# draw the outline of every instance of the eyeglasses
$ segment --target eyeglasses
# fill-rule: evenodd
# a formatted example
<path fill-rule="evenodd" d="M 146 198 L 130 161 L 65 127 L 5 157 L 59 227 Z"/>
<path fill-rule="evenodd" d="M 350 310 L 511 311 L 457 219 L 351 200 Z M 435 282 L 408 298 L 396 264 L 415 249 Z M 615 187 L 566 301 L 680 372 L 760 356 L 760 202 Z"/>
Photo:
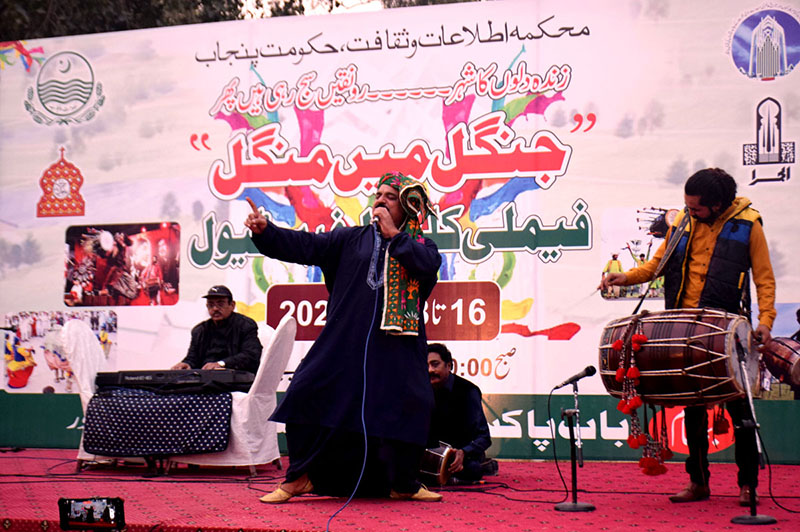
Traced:
<path fill-rule="evenodd" d="M 216 300 L 208 299 L 206 304 L 207 308 L 223 308 L 227 307 L 229 303 L 227 299 L 218 299 Z"/>

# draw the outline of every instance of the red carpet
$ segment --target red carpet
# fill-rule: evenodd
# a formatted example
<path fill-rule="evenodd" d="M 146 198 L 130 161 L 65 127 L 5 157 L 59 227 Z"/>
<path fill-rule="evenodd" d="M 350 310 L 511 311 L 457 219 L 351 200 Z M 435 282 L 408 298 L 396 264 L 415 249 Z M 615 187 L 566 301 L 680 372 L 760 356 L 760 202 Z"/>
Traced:
<path fill-rule="evenodd" d="M 709 531 L 746 529 L 796 531 L 800 529 L 800 466 L 777 465 L 761 471 L 759 492 L 762 498 L 757 514 L 774 517 L 778 523 L 759 527 L 730 523 L 732 517 L 749 514 L 749 509 L 739 507 L 734 464 L 712 464 L 711 497 L 708 501 L 677 505 L 666 499 L 688 482 L 681 462 L 670 463 L 668 473 L 659 477 L 643 476 L 635 463 L 588 462 L 578 470 L 578 501 L 594 504 L 597 510 L 585 513 L 556 512 L 554 504 L 568 499 L 553 462 L 500 461 L 500 472 L 481 486 L 443 489 L 444 501 L 440 503 L 356 499 L 331 521 L 330 531 L 467 531 L 516 532 L 545 530 L 582 531 L 635 529 L 639 531 Z M 0 527 L 13 532 L 59 530 L 57 502 L 58 498 L 123 497 L 128 530 L 137 532 L 262 531 L 321 531 L 346 500 L 312 496 L 299 497 L 282 506 L 259 503 L 258 496 L 275 488 L 283 473 L 271 465 L 260 468 L 258 477 L 249 479 L 247 469 L 214 468 L 188 469 L 185 465 L 165 476 L 145 478 L 146 469 L 140 466 L 104 467 L 76 473 L 75 450 L 34 449 L 0 454 Z M 569 461 L 560 463 L 567 486 L 571 486 Z"/>

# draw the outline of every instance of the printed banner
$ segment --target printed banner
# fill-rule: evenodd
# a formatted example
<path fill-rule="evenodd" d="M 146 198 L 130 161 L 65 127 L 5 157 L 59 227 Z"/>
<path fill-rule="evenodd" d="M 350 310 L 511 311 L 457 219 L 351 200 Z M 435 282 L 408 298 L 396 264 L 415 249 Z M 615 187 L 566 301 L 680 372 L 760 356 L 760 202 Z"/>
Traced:
<path fill-rule="evenodd" d="M 39 340 L 22 339 L 19 316 L 78 311 L 114 313 L 113 350 L 102 371 L 168 368 L 185 356 L 192 327 L 208 316 L 202 296 L 214 284 L 230 286 L 240 312 L 254 318 L 265 331 L 289 312 L 298 320 L 298 336 L 281 391 L 325 323 L 327 297 L 320 269 L 264 258 L 255 248 L 244 225 L 249 198 L 278 226 L 316 232 L 368 223 L 377 180 L 386 171 L 399 171 L 426 181 L 435 212 L 422 229 L 443 254 L 440 281 L 423 311 L 430 339 L 446 343 L 455 356 L 455 372 L 472 380 L 497 404 L 507 397 L 539 397 L 588 365 L 598 365 L 600 338 L 607 323 L 632 314 L 641 297 L 646 310 L 664 309 L 662 281 L 601 292 L 597 288 L 604 273 L 627 270 L 652 256 L 684 202 L 683 183 L 697 169 L 716 166 L 728 171 L 762 216 L 778 287 L 774 336 L 791 337 L 799 328 L 800 270 L 792 264 L 793 250 L 800 249 L 795 203 L 798 196 L 796 146 L 800 139 L 800 116 L 795 109 L 800 55 L 800 9 L 791 3 L 739 0 L 713 6 L 682 0 L 665 7 L 637 4 L 623 8 L 610 0 L 574 5 L 545 0 L 458 4 L 343 15 L 276 18 L 0 43 L 0 305 L 10 341 L 3 390 L 39 394 L 50 377 Z M 765 400 L 795 399 L 788 378 L 778 370 L 757 375 Z M 28 387 L 11 384 L 9 349 L 28 349 L 33 363 Z M 580 393 L 605 398 L 608 394 L 598 376 L 580 380 Z M 488 421 L 500 423 L 510 412 L 496 412 Z M 493 427 L 495 439 L 517 438 Z M 513 456 L 539 456 L 529 447 Z"/>

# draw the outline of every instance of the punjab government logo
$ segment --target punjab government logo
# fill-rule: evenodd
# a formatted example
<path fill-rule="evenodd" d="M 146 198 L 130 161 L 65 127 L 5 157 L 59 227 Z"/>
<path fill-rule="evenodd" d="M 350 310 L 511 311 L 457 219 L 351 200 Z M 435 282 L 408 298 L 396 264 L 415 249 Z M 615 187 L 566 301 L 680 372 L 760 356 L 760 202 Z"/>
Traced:
<path fill-rule="evenodd" d="M 28 88 L 25 109 L 31 114 L 34 121 L 43 125 L 78 123 L 90 120 L 97 114 L 105 99 L 102 89 L 102 84 L 96 81 L 91 65 L 83 56 L 74 52 L 59 52 L 48 59 L 41 68 L 36 80 L 36 86 Z"/>
<path fill-rule="evenodd" d="M 732 37 L 729 42 L 730 53 L 737 70 L 749 78 L 764 81 L 772 81 L 790 74 L 797 66 L 800 61 L 800 25 L 797 15 L 780 9 L 760 9 L 743 17 L 733 31 Z"/>

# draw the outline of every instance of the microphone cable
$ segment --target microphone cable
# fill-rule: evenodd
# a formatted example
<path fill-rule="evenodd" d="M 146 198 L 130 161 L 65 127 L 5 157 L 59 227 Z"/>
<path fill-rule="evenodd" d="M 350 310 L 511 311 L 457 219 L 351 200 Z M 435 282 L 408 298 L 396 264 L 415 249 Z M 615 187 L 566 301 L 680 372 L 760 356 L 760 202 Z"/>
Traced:
<path fill-rule="evenodd" d="M 563 475 L 560 468 L 556 450 L 556 439 L 555 428 L 558 423 L 552 419 L 551 410 L 551 402 L 554 390 L 551 390 L 548 395 L 547 406 L 548 423 L 553 441 L 553 452 L 554 462 L 565 493 L 564 497 L 559 503 L 567 501 L 569 499 L 570 493 Z"/>
<path fill-rule="evenodd" d="M 762 449 L 768 470 L 768 489 L 769 497 L 776 506 L 781 509 L 790 513 L 794 513 L 795 514 L 800 513 L 800 510 L 793 510 L 781 504 L 777 499 L 773 492 L 773 474 L 772 465 L 769 459 L 766 448 L 760 434 L 760 430 L 756 429 L 755 431 L 755 435 L 760 441 Z"/>
<path fill-rule="evenodd" d="M 367 356 L 372 332 L 377 314 L 380 285 L 375 288 L 375 298 L 373 312 L 365 344 L 362 371 L 363 378 L 362 387 L 361 418 L 362 428 L 364 436 L 364 453 L 361 470 L 355 486 L 352 492 L 346 502 L 330 516 L 326 525 L 326 532 L 330 532 L 330 525 L 333 519 L 348 506 L 356 494 L 362 480 L 365 471 L 368 453 L 368 441 L 365 417 L 365 409 L 367 378 Z M 375 239 L 381 239 L 376 226 L 372 225 L 374 231 Z M 378 278 L 381 274 L 376 268 L 375 277 L 375 284 L 377 284 Z"/>
<path fill-rule="evenodd" d="M 756 422 L 756 416 L 754 410 L 754 399 L 751 393 L 745 395 L 745 400 L 747 404 L 746 409 L 750 414 L 751 418 L 750 420 L 753 424 L 754 439 L 757 439 L 756 448 L 760 445 L 760 449 L 764 459 L 764 467 L 759 463 L 757 468 L 768 469 L 768 487 L 769 497 L 777 507 L 791 513 L 800 513 L 800 511 L 788 508 L 780 504 L 773 493 L 772 485 L 773 473 L 767 450 L 762 437 L 759 425 Z M 746 357 L 742 343 L 737 332 L 734 337 L 737 356 L 742 359 L 736 368 L 740 381 L 744 383 L 749 391 L 749 377 L 746 372 L 742 367 L 742 363 Z M 749 420 L 742 418 L 742 423 Z"/>

